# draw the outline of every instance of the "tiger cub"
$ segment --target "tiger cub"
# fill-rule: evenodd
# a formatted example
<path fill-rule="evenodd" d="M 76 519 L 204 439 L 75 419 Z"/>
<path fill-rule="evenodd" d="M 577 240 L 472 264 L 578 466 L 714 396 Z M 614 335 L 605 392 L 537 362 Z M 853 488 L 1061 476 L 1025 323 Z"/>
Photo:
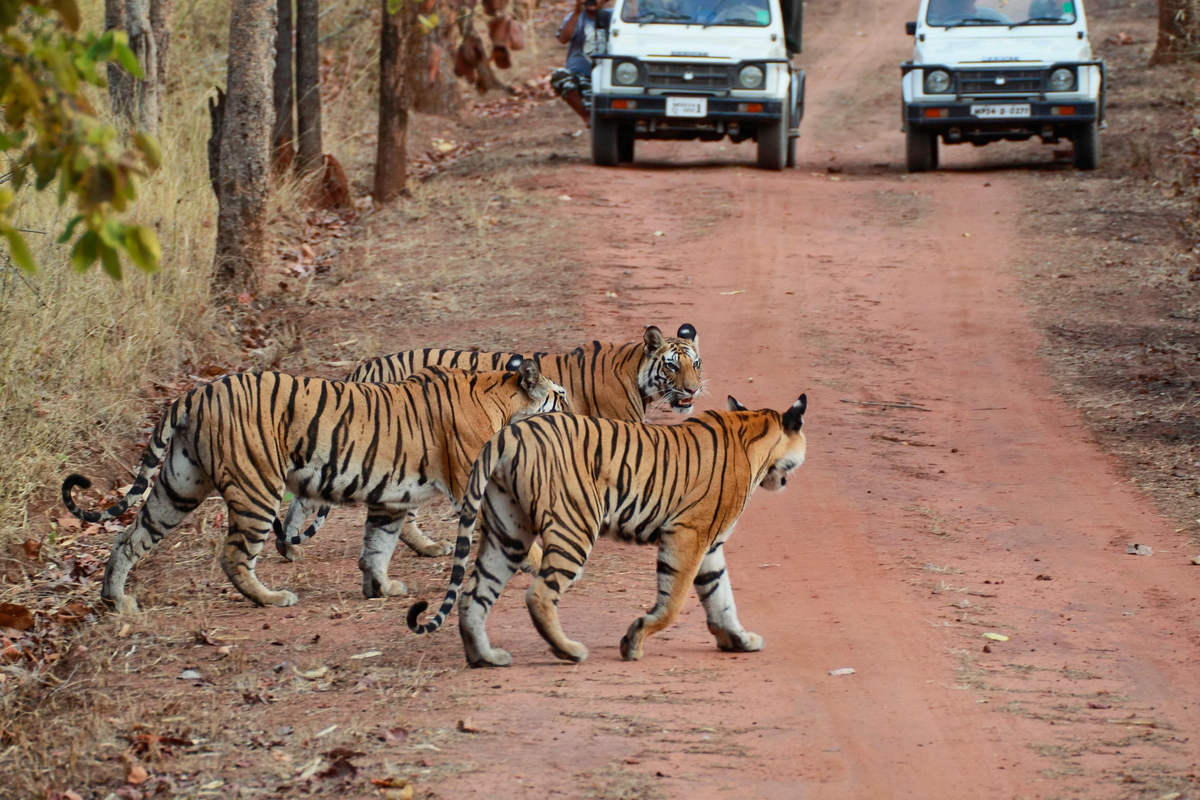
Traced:
<path fill-rule="evenodd" d="M 599 341 L 561 354 L 537 353 L 531 355 L 545 374 L 565 388 L 574 413 L 637 422 L 643 422 L 648 406 L 663 400 L 677 413 L 690 413 L 694 401 L 702 391 L 702 368 L 696 329 L 688 323 L 679 327 L 676 337 L 665 337 L 658 327 L 647 326 L 642 341 L 618 345 Z M 378 383 L 399 381 L 425 366 L 436 365 L 474 370 L 503 369 L 511 360 L 521 361 L 522 355 L 501 352 L 491 353 L 438 349 L 410 350 L 366 361 L 347 377 L 349 381 Z M 303 529 L 304 519 L 311 510 L 309 503 L 301 500 L 290 505 L 282 528 L 277 529 L 276 548 L 289 561 L 301 557 L 297 547 L 313 537 L 324 523 L 330 507 L 323 505 L 307 529 Z M 405 543 L 422 556 L 448 555 L 453 546 L 429 539 L 417 528 L 414 511 L 403 524 Z"/>
<path fill-rule="evenodd" d="M 541 535 L 543 551 L 536 579 L 525 597 L 534 625 L 558 658 L 578 662 L 588 657 L 586 647 L 565 637 L 558 618 L 559 598 L 578 577 L 596 539 L 601 536 L 657 546 L 658 595 L 652 611 L 634 621 L 619 644 L 625 660 L 640 659 L 645 638 L 669 625 L 681 609 L 689 586 L 694 586 L 706 612 L 708 627 L 722 651 L 758 651 L 763 638 L 744 629 L 738 619 L 722 548 L 757 486 L 779 491 L 805 459 L 806 441 L 801 429 L 808 399 L 803 394 L 783 415 L 773 410 L 749 411 L 730 396 L 728 411 L 706 411 L 679 425 L 663 426 L 557 414 L 534 417 L 505 427 L 484 446 L 473 468 L 460 511 L 460 525 L 449 589 L 437 614 L 424 625 L 417 621 L 428 605 L 422 601 L 411 607 L 406 618 L 410 629 L 421 635 L 438 629 L 454 606 L 462 584 L 477 514 L 482 507 L 482 534 L 474 570 L 459 607 L 460 627 L 468 663 L 473 666 L 508 666 L 511 655 L 490 645 L 485 628 L 487 615 L 537 537 Z"/>
<path fill-rule="evenodd" d="M 476 373 L 432 367 L 399 384 L 359 384 L 271 373 L 231 375 L 195 389 L 175 401 L 159 421 L 148 444 L 137 479 L 122 500 L 102 511 L 82 511 L 71 498 L 74 487 L 89 488 L 89 479 L 73 474 L 64 481 L 61 495 L 70 513 L 90 523 L 111 519 L 146 499 L 136 521 L 116 537 L 105 573 L 101 596 L 121 612 L 136 612 L 137 602 L 124 591 L 131 567 L 216 489 L 228 505 L 229 525 L 220 563 L 237 590 L 257 605 L 293 606 L 295 593 L 269 590 L 255 576 L 255 565 L 286 491 L 324 503 L 366 503 L 368 511 L 360 560 L 363 593 L 371 598 L 404 593 L 404 583 L 387 578 L 387 566 L 408 512 L 439 491 L 458 504 L 471 464 L 484 443 L 505 424 L 532 414 L 569 409 L 564 389 L 542 375 L 535 361 L 525 359 L 515 372 Z M 153 484 L 149 478 L 160 462 L 164 466 Z"/>

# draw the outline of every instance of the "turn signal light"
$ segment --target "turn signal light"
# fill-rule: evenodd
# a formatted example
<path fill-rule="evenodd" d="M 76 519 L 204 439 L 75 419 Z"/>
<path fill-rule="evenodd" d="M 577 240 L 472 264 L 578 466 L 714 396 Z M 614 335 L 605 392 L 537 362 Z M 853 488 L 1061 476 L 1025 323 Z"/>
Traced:
<path fill-rule="evenodd" d="M 739 112 L 746 113 L 761 113 L 763 110 L 763 104 L 759 103 L 739 103 L 737 108 Z"/>
<path fill-rule="evenodd" d="M 1050 111 L 1051 115 L 1061 115 L 1065 116 L 1074 115 L 1075 111 L 1075 106 L 1051 106 Z"/>
<path fill-rule="evenodd" d="M 945 108 L 926 108 L 923 115 L 927 118 L 944 118 L 949 117 L 949 109 Z"/>
<path fill-rule="evenodd" d="M 632 110 L 637 108 L 637 102 L 633 100 L 618 99 L 612 101 L 612 108 L 624 110 L 627 109 Z"/>

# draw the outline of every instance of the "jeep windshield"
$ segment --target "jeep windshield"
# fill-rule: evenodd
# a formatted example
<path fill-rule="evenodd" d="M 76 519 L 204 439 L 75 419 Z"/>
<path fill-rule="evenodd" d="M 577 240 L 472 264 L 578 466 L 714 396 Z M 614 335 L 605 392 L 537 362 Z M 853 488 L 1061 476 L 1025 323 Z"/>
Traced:
<path fill-rule="evenodd" d="M 977 26 L 1004 26 L 1009 28 L 1031 26 L 1072 25 L 1076 22 L 1075 0 L 930 0 L 925 21 L 931 26 L 950 28 Z"/>
<path fill-rule="evenodd" d="M 621 19 L 626 22 L 643 24 L 652 23 L 713 26 L 717 25 L 767 27 L 771 21 L 768 0 L 626 0 L 622 8 Z"/>

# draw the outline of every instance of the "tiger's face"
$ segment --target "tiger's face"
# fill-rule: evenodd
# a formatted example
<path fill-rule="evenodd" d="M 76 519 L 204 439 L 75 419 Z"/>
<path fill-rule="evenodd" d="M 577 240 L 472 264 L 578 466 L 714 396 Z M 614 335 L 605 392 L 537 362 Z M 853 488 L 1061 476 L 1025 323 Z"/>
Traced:
<path fill-rule="evenodd" d="M 785 487 L 791 474 L 804 463 L 806 452 L 806 438 L 802 431 L 803 418 L 807 405 L 806 394 L 801 394 L 799 398 L 782 416 L 782 435 L 772 451 L 766 473 L 759 485 L 769 491 L 780 491 Z M 728 399 L 728 408 L 732 411 L 748 411 L 746 407 L 731 396 Z"/>
<path fill-rule="evenodd" d="M 570 412 L 570 404 L 565 390 L 558 384 L 541 374 L 537 362 L 532 359 L 523 359 L 516 368 L 519 378 L 519 384 L 529 401 L 527 405 L 511 418 L 513 422 L 537 414 L 555 412 Z"/>
<path fill-rule="evenodd" d="M 657 326 L 648 326 L 644 338 L 645 353 L 639 373 L 639 384 L 644 397 L 651 401 L 665 400 L 675 412 L 683 414 L 691 413 L 695 399 L 699 396 L 703 388 L 701 359 L 698 350 L 698 337 L 695 328 L 687 323 L 679 328 L 676 338 L 666 338 Z"/>

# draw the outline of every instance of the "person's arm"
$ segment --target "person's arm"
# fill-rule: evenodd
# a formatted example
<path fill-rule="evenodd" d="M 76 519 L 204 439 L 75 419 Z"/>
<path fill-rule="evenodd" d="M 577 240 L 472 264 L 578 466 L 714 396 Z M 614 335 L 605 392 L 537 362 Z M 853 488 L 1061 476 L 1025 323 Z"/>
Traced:
<path fill-rule="evenodd" d="M 573 12 L 567 19 L 560 28 L 557 35 L 558 41 L 563 44 L 568 44 L 574 34 L 583 11 L 583 0 L 575 0 L 575 7 Z"/>

